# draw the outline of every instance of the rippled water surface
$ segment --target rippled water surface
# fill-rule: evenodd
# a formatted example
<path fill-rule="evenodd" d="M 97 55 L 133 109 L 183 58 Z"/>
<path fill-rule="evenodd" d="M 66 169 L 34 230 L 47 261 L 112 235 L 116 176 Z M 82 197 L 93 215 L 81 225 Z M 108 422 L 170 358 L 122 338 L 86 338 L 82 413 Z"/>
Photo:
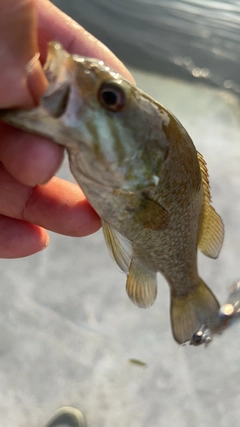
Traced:
<path fill-rule="evenodd" d="M 183 1 L 165 0 L 74 0 L 67 2 L 63 0 L 55 0 L 56 4 L 60 6 L 94 34 L 107 44 L 111 49 L 125 61 L 131 65 L 150 70 L 181 76 L 187 78 L 191 76 L 205 80 L 240 94 L 240 75 L 239 71 L 240 55 L 240 2 L 232 0 L 228 1 L 200 0 Z"/>

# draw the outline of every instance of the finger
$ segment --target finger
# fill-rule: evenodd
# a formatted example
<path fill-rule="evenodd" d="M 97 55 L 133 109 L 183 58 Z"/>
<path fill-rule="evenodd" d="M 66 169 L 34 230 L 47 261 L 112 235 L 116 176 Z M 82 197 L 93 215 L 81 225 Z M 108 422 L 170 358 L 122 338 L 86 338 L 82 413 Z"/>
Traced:
<path fill-rule="evenodd" d="M 61 234 L 78 237 L 84 236 L 92 233 L 96 231 L 100 228 L 100 219 L 88 202 L 78 186 L 74 184 L 55 177 L 50 180 L 46 185 L 33 188 L 22 185 L 18 182 L 2 167 L 0 167 L 0 180 L 1 184 L 0 191 L 0 212 L 3 215 L 33 223 L 50 230 Z"/>
<path fill-rule="evenodd" d="M 130 73 L 119 59 L 103 44 L 72 19 L 61 11 L 48 0 L 36 0 L 39 17 L 39 45 L 43 60 L 46 58 L 46 52 L 47 42 L 53 40 L 59 41 L 67 51 L 81 55 L 101 59 L 125 77 L 125 78 L 134 83 L 134 79 Z"/>
<path fill-rule="evenodd" d="M 46 79 L 38 61 L 34 61 L 32 65 L 30 74 L 34 80 L 38 82 L 35 89 L 36 94 L 32 94 L 29 89 L 27 83 L 27 78 L 28 72 L 26 66 L 38 50 L 37 41 L 37 14 L 35 0 L 1 0 L 0 25 L 1 30 L 0 47 L 0 62 L 2 65 L 1 69 L 0 88 L 1 97 L 0 102 L 0 108 L 5 108 L 17 106 L 30 106 L 34 105 L 36 96 L 40 95 L 44 91 L 47 86 Z"/>
<path fill-rule="evenodd" d="M 39 225 L 52 231 L 62 234 L 75 237 L 81 237 L 86 236 L 95 232 L 101 227 L 101 222 L 99 217 L 88 202 L 78 185 L 65 181 L 59 178 L 53 177 L 45 186 L 36 186 L 27 203 L 23 212 L 24 219 L 31 222 L 34 221 Z"/>
<path fill-rule="evenodd" d="M 62 149 L 55 144 L 35 136 L 19 136 L 18 131 L 9 130 L 1 124 L 0 132 L 1 136 L 0 157 L 5 166 L 14 177 L 24 184 L 32 186 L 46 182 L 50 177 L 58 168 L 62 158 Z M 128 78 L 131 79 L 131 77 L 126 69 L 120 61 L 103 45 L 91 35 L 48 1 L 38 0 L 39 20 L 40 30 L 39 30 L 41 49 L 45 51 L 47 41 L 53 39 L 57 39 L 62 42 L 65 48 L 84 55 L 100 57 Z M 31 54 L 36 51 L 36 43 L 31 43 Z M 26 0 L 26 3 L 32 12 L 33 2 Z M 22 90 L 19 95 L 26 105 L 26 100 L 22 95 Z M 33 30 L 33 25 L 28 31 L 29 35 Z M 14 51 L 14 56 L 18 57 L 19 53 Z M 10 103 L 14 102 L 10 95 Z M 24 47 L 27 41 L 24 38 Z M 15 99 L 15 105 L 19 101 Z M 23 139 L 27 140 L 25 145 Z M 4 0 L 6 4 L 9 0 Z M 16 4 L 21 4 L 20 0 Z M 0 90 L 1 88 L 1 78 L 0 80 Z M 18 93 L 15 89 L 13 93 Z M 15 78 L 15 82 L 19 80 Z M 42 143 L 42 147 L 38 146 Z"/>
<path fill-rule="evenodd" d="M 46 231 L 40 227 L 28 223 L 24 221 L 14 219 L 0 215 L 0 258 L 16 258 L 28 256 L 40 251 L 44 249 L 48 245 L 49 241 L 49 237 Z"/>
<path fill-rule="evenodd" d="M 58 169 L 63 159 L 63 148 L 60 146 L 43 138 L 27 134 L 8 125 L 0 122 L 0 132 L 1 136 L 0 145 L 0 160 L 8 171 L 21 183 L 30 186 L 35 186 L 38 184 L 42 184 L 48 181 Z"/>

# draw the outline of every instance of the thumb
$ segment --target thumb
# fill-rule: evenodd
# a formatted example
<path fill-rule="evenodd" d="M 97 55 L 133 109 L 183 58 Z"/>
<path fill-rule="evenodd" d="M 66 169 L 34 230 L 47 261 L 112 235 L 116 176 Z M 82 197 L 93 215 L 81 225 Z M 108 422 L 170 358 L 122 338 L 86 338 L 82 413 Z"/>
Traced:
<path fill-rule="evenodd" d="M 36 54 L 38 52 L 37 37 L 37 14 L 34 0 L 1 0 L 0 11 L 0 104 L 0 108 L 19 107 L 30 107 L 34 105 L 45 89 L 47 84 L 41 65 Z M 35 60 L 31 60 L 36 55 Z M 30 63 L 30 67 L 26 65 Z"/>

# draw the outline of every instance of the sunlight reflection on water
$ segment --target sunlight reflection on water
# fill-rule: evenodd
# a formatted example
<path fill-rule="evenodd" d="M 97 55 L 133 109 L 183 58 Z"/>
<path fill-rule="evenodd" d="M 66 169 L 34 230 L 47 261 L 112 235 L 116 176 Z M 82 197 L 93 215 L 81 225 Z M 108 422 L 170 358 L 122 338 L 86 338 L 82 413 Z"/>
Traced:
<path fill-rule="evenodd" d="M 55 0 L 55 3 L 76 19 L 85 27 L 111 48 L 122 60 L 130 65 L 152 71 L 178 75 L 187 78 L 196 78 L 240 94 L 239 62 L 240 58 L 240 2 L 232 0 L 227 1 L 215 1 L 187 0 L 183 1 L 169 0 L 114 0 L 110 2 L 106 0 L 73 0 L 69 2 L 62 0 Z"/>

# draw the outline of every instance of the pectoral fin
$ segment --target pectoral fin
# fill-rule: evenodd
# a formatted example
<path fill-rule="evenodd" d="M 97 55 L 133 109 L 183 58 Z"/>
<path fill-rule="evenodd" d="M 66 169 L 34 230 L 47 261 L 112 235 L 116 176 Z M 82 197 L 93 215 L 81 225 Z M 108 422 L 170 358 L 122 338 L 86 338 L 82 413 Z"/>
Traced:
<path fill-rule="evenodd" d="M 134 214 L 134 220 L 139 223 L 145 228 L 152 230 L 163 230 L 167 228 L 169 224 L 170 220 L 169 214 L 161 205 L 154 201 L 146 197 L 141 203 L 139 207 Z"/>
<path fill-rule="evenodd" d="M 157 277 L 156 273 L 143 266 L 138 260 L 132 259 L 127 279 L 126 288 L 127 294 L 134 304 L 140 307 L 145 308 L 151 306 L 154 302 L 156 298 L 157 294 Z"/>
<path fill-rule="evenodd" d="M 204 193 L 204 200 L 203 207 L 201 215 L 201 224 L 199 233 L 199 237 L 198 246 L 202 253 L 207 256 L 211 258 L 217 258 L 221 249 L 223 243 L 224 233 L 224 226 L 221 217 L 217 214 L 215 210 L 211 205 L 211 199 L 210 188 L 207 169 L 206 164 L 203 158 L 199 152 L 198 156 L 202 177 L 202 181 Z"/>
<path fill-rule="evenodd" d="M 115 229 L 106 222 L 107 221 L 102 220 L 102 227 L 105 240 L 111 256 L 115 259 L 116 263 L 123 272 L 128 273 L 131 259 L 132 255 L 132 250 L 131 243 L 125 238 Z"/>

